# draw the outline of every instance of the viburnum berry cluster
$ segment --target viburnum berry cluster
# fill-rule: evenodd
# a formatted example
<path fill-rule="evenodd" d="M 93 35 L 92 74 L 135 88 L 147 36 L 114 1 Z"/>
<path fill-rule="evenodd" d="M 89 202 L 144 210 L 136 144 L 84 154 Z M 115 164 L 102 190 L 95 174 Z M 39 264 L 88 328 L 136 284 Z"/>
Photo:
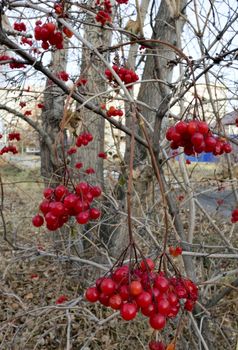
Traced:
<path fill-rule="evenodd" d="M 117 0 L 115 1 L 119 4 L 127 4 L 129 0 Z"/>
<path fill-rule="evenodd" d="M 133 266 L 125 264 L 116 268 L 115 270 L 110 272 L 110 277 L 102 277 L 96 280 L 96 285 L 88 288 L 85 295 L 86 299 L 90 302 L 99 302 L 106 307 L 110 307 L 114 310 L 120 310 L 120 314 L 123 319 L 127 321 L 134 319 L 139 312 L 149 318 L 149 323 L 152 328 L 156 330 L 162 330 L 166 325 L 167 320 L 176 317 L 180 309 L 192 311 L 197 300 L 198 296 L 198 289 L 195 283 L 188 279 L 183 277 L 178 273 L 171 277 L 168 277 L 165 272 L 155 270 L 155 265 L 154 261 L 148 258 Z"/>
<path fill-rule="evenodd" d="M 38 41 L 42 41 L 41 46 L 44 50 L 45 50 L 49 49 L 50 45 L 54 46 L 58 49 L 63 49 L 63 36 L 61 32 L 57 31 L 56 24 L 52 22 L 48 22 L 42 25 L 42 21 L 37 21 L 34 30 L 34 35 L 36 40 Z"/>
<path fill-rule="evenodd" d="M 95 220 L 99 218 L 101 214 L 100 210 L 92 205 L 93 200 L 101 195 L 101 188 L 98 186 L 92 186 L 86 182 L 80 182 L 75 185 L 73 190 L 68 189 L 65 185 L 58 185 L 55 189 L 51 188 L 46 188 L 43 193 L 45 199 L 40 203 L 39 208 L 43 216 L 39 213 L 33 217 L 32 222 L 35 227 L 39 227 L 46 223 L 47 229 L 54 231 L 63 226 L 71 217 L 75 217 L 76 221 L 80 224 L 86 224 L 91 220 Z"/>
<path fill-rule="evenodd" d="M 20 133 L 18 132 L 13 132 L 8 134 L 8 138 L 11 142 L 13 140 L 20 141 Z"/>
<path fill-rule="evenodd" d="M 183 146 L 185 155 L 194 155 L 195 153 L 199 154 L 203 152 L 212 152 L 215 156 L 220 155 L 224 153 L 231 153 L 232 149 L 231 145 L 223 139 L 214 135 L 209 128 L 208 124 L 204 121 L 193 120 L 188 122 L 182 121 L 178 122 L 175 126 L 171 126 L 166 133 L 166 137 L 168 141 L 171 141 L 170 145 L 171 149 L 177 149 Z"/>
<path fill-rule="evenodd" d="M 0 151 L 0 155 L 2 155 L 6 153 L 8 153 L 17 154 L 18 152 L 17 148 L 15 146 L 11 145 L 7 146 L 4 146 Z"/>
<path fill-rule="evenodd" d="M 120 67 L 116 65 L 113 65 L 112 67 L 113 69 L 124 83 L 126 84 L 130 84 L 135 82 L 139 80 L 139 76 L 132 70 L 128 69 L 124 67 Z M 105 69 L 105 74 L 107 78 L 110 82 L 113 82 L 114 86 L 118 86 L 118 85 L 110 70 L 109 69 Z M 132 87 L 132 85 L 127 88 L 129 89 L 133 88 Z"/>
<path fill-rule="evenodd" d="M 170 246 L 169 248 L 169 252 L 171 256 L 176 257 L 182 254 L 182 247 L 178 246 L 174 247 L 175 246 Z"/>
<path fill-rule="evenodd" d="M 21 32 L 25 32 L 26 30 L 26 26 L 24 22 L 14 22 L 14 26 L 13 24 L 14 30 Z"/>
<path fill-rule="evenodd" d="M 10 61 L 12 62 L 7 62 L 9 65 L 11 69 L 20 68 L 25 68 L 25 65 L 23 63 L 19 62 L 14 58 L 7 55 L 1 55 L 0 57 L 0 61 Z"/>
<path fill-rule="evenodd" d="M 77 137 L 76 142 L 76 146 L 79 147 L 83 146 L 87 146 L 88 144 L 89 143 L 93 141 L 93 135 L 91 133 L 85 132 L 83 132 Z"/>
<path fill-rule="evenodd" d="M 235 208 L 232 212 L 231 222 L 234 223 L 238 222 L 238 207 L 236 210 Z"/>
<path fill-rule="evenodd" d="M 12 145 L 6 145 L 8 146 L 4 146 L 0 151 L 0 155 L 7 153 L 17 154 L 18 152 L 16 146 Z M 15 141 L 20 141 L 20 133 L 18 132 L 12 132 L 8 134 L 8 140 L 10 141 L 17 140 Z M 0 134 L 0 139 L 2 138 L 2 134 Z"/>
<path fill-rule="evenodd" d="M 97 13 L 95 18 L 97 22 L 101 23 L 102 27 L 103 26 L 107 23 L 111 23 L 112 21 L 111 15 L 112 13 L 112 6 L 110 0 L 103 0 L 101 3 L 101 0 L 97 0 L 96 3 L 96 4 L 99 9 Z"/>
<path fill-rule="evenodd" d="M 123 116 L 123 111 L 120 109 L 115 108 L 114 106 L 110 106 L 109 110 L 106 112 L 108 117 L 115 116 L 121 116 L 119 117 Z"/>
<path fill-rule="evenodd" d="M 175 343 L 171 343 L 167 346 L 161 341 L 151 341 L 149 344 L 149 349 L 152 350 L 175 350 Z"/>

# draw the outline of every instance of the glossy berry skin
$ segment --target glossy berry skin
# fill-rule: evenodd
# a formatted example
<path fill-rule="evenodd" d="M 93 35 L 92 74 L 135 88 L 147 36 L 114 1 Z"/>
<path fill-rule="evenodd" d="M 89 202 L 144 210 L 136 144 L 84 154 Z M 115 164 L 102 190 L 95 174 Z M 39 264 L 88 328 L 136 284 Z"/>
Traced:
<path fill-rule="evenodd" d="M 43 194 L 46 199 L 50 199 L 52 196 L 54 192 L 55 191 L 51 188 L 46 188 L 45 190 L 44 188 Z"/>
<path fill-rule="evenodd" d="M 85 295 L 86 299 L 90 302 L 94 302 L 98 301 L 99 297 L 99 293 L 97 288 L 95 287 L 91 287 L 87 289 Z"/>
<path fill-rule="evenodd" d="M 157 305 L 159 313 L 165 316 L 167 316 L 169 314 L 170 310 L 170 304 L 168 300 L 164 298 L 160 298 L 162 299 L 159 299 Z"/>
<path fill-rule="evenodd" d="M 151 316 L 149 322 L 152 328 L 156 330 L 160 330 L 164 328 L 166 324 L 166 319 L 163 315 L 159 314 L 155 314 Z"/>
<path fill-rule="evenodd" d="M 127 303 L 123 304 L 120 310 L 121 317 L 125 320 L 127 321 L 131 320 L 135 318 L 137 313 L 137 308 L 135 304 L 133 303 Z"/>
<path fill-rule="evenodd" d="M 113 275 L 113 280 L 116 282 L 121 284 L 122 283 L 126 280 L 128 276 L 129 268 L 126 264 L 125 266 L 118 267 L 115 271 Z"/>
<path fill-rule="evenodd" d="M 164 277 L 162 276 L 158 276 L 155 281 L 155 284 L 154 284 L 156 288 L 158 288 L 160 292 L 164 293 L 168 290 L 169 286 L 169 284 L 168 280 Z"/>
<path fill-rule="evenodd" d="M 96 208 L 90 208 L 89 212 L 90 218 L 90 219 L 95 220 L 99 218 L 101 214 L 100 210 L 99 210 Z"/>
<path fill-rule="evenodd" d="M 35 227 L 39 227 L 43 225 L 44 223 L 44 219 L 41 215 L 37 214 L 39 215 L 35 215 L 32 219 L 32 223 Z"/>
<path fill-rule="evenodd" d="M 60 185 L 56 187 L 54 191 L 55 196 L 57 200 L 61 200 L 68 192 L 67 188 L 65 187 L 66 186 Z"/>
<path fill-rule="evenodd" d="M 109 300 L 109 305 L 112 309 L 117 310 L 121 308 L 122 303 L 122 299 L 120 295 L 118 294 L 114 294 L 116 295 L 112 295 Z"/>
<path fill-rule="evenodd" d="M 178 132 L 180 134 L 185 134 L 187 131 L 187 123 L 182 121 L 178 122 L 175 126 L 176 132 Z"/>
<path fill-rule="evenodd" d="M 133 296 L 137 296 L 142 293 L 143 289 L 143 288 L 140 282 L 138 281 L 132 281 L 130 285 L 129 286 L 129 290 L 131 295 Z"/>
<path fill-rule="evenodd" d="M 106 278 L 104 279 L 103 279 L 100 285 L 100 290 L 107 295 L 112 295 L 114 292 L 116 288 L 116 285 L 114 281 L 110 278 Z"/>
<path fill-rule="evenodd" d="M 204 138 L 202 134 L 197 132 L 198 133 L 194 133 L 191 139 L 193 145 L 197 147 L 202 146 L 200 145 L 204 142 Z"/>
<path fill-rule="evenodd" d="M 149 344 L 149 349 L 152 350 L 166 350 L 166 348 L 164 344 L 162 342 L 158 341 L 151 341 Z"/>
<path fill-rule="evenodd" d="M 146 259 L 144 260 L 146 261 L 142 260 L 140 266 L 142 271 L 153 271 L 155 266 L 155 265 L 152 259 L 148 258 Z"/>
<path fill-rule="evenodd" d="M 148 307 L 152 302 L 152 299 L 151 294 L 145 291 L 141 291 L 143 292 L 136 298 L 136 302 L 139 307 L 144 308 Z"/>
<path fill-rule="evenodd" d="M 88 222 L 90 218 L 90 216 L 89 211 L 82 211 L 84 212 L 80 212 L 76 217 L 77 222 L 80 224 L 84 224 L 88 223 Z"/>

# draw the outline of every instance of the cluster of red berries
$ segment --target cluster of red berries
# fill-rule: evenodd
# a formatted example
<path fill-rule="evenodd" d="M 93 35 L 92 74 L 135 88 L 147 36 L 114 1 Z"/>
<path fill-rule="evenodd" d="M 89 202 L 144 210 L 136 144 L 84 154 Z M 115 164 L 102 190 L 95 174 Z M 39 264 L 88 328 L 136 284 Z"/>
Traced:
<path fill-rule="evenodd" d="M 0 155 L 2 155 L 6 153 L 10 153 L 17 154 L 18 152 L 17 148 L 15 146 L 11 145 L 7 146 L 4 146 L 0 151 Z"/>
<path fill-rule="evenodd" d="M 17 148 L 13 145 L 7 145 L 9 146 L 4 146 L 0 151 L 0 155 L 2 155 L 6 153 L 8 153 L 17 154 L 18 152 Z M 12 140 L 20 141 L 20 133 L 16 132 L 11 132 L 13 133 L 9 133 L 8 136 L 9 141 L 14 141 Z M 0 133 L 0 138 L 1 140 L 2 136 Z"/>
<path fill-rule="evenodd" d="M 95 18 L 97 22 L 101 23 L 102 27 L 103 26 L 107 23 L 111 23 L 112 21 L 111 16 L 110 16 L 112 13 L 112 6 L 110 0 L 104 0 L 101 4 L 101 2 L 102 1 L 98 0 L 96 1 L 96 5 L 100 8 Z"/>
<path fill-rule="evenodd" d="M 77 147 L 86 146 L 92 141 L 93 141 L 93 135 L 91 133 L 87 132 L 83 132 L 77 137 L 76 141 L 76 145 Z"/>
<path fill-rule="evenodd" d="M 33 44 L 33 41 L 32 40 L 27 38 L 23 36 L 21 39 L 21 44 L 24 44 L 22 45 L 27 44 L 30 46 L 34 45 Z"/>
<path fill-rule="evenodd" d="M 26 26 L 24 22 L 14 22 L 14 30 L 21 32 L 25 32 L 26 30 Z"/>
<path fill-rule="evenodd" d="M 234 209 L 232 212 L 231 222 L 234 223 L 238 222 L 238 209 Z"/>
<path fill-rule="evenodd" d="M 227 142 L 220 138 L 215 136 L 210 130 L 208 125 L 206 122 L 193 120 L 188 122 L 180 121 L 176 125 L 169 128 L 166 133 L 166 137 L 168 141 L 171 141 L 170 145 L 171 149 L 176 149 L 180 147 L 184 147 L 184 153 L 189 156 L 189 155 L 193 155 L 196 153 L 211 152 L 215 155 L 220 155 L 224 153 L 231 153 L 232 149 L 231 145 Z"/>
<path fill-rule="evenodd" d="M 68 81 L 69 77 L 69 74 L 68 73 L 64 71 L 61 71 L 57 73 L 57 77 L 62 80 L 64 81 Z"/>
<path fill-rule="evenodd" d="M 162 272 L 157 272 L 154 270 L 155 266 L 154 262 L 149 258 L 140 262 L 140 265 L 135 267 L 131 270 L 127 264 L 117 268 L 111 274 L 111 278 L 105 277 L 99 278 L 96 282 L 96 286 L 90 287 L 86 290 L 86 299 L 90 302 L 95 302 L 99 301 L 102 304 L 115 310 L 120 310 L 121 317 L 127 321 L 134 319 L 139 311 L 145 316 L 149 318 L 149 323 L 153 329 L 160 330 L 166 326 L 166 322 L 168 318 L 174 318 L 178 313 L 181 307 L 188 311 L 192 311 L 198 296 L 198 288 L 191 280 L 178 276 L 168 277 Z"/>
<path fill-rule="evenodd" d="M 8 134 L 8 138 L 11 142 L 13 140 L 20 141 L 20 133 L 18 132 L 13 132 Z"/>
<path fill-rule="evenodd" d="M 46 227 L 52 231 L 56 230 L 64 225 L 71 217 L 75 217 L 77 222 L 80 224 L 86 224 L 91 220 L 95 220 L 99 218 L 101 213 L 99 209 L 91 206 L 93 200 L 101 195 L 101 188 L 98 186 L 92 186 L 85 182 L 80 182 L 75 187 L 73 191 L 69 191 L 67 187 L 63 185 L 58 185 L 55 189 L 51 188 L 46 188 L 43 193 L 45 199 L 40 203 L 39 208 L 43 215 L 38 214 L 33 217 L 32 222 L 35 227 L 41 227 L 46 221 Z"/>
<path fill-rule="evenodd" d="M 8 62 L 11 69 L 18 68 L 25 68 L 25 65 L 23 63 L 19 62 L 17 62 L 15 58 L 5 55 L 1 55 L 0 57 L 0 61 L 10 61 L 12 62 Z"/>
<path fill-rule="evenodd" d="M 173 247 L 175 246 L 170 246 L 169 248 L 169 252 L 171 256 L 176 257 L 182 254 L 182 248 L 179 246 Z"/>
<path fill-rule="evenodd" d="M 121 116 L 119 117 L 123 116 L 123 111 L 120 109 L 118 109 L 113 106 L 111 106 L 107 112 L 107 116 L 109 117 L 114 116 Z"/>
<path fill-rule="evenodd" d="M 152 350 L 175 350 L 175 343 L 171 343 L 167 346 L 161 341 L 151 341 L 149 344 L 149 349 Z"/>
<path fill-rule="evenodd" d="M 132 70 L 117 66 L 118 65 L 113 65 L 112 67 L 113 69 L 124 83 L 127 84 L 129 84 L 138 81 L 139 79 L 138 75 Z M 109 69 L 105 69 L 105 74 L 108 80 L 117 84 L 110 70 Z M 131 89 L 132 87 L 133 86 L 129 86 L 128 89 Z"/>
<path fill-rule="evenodd" d="M 54 46 L 58 49 L 63 49 L 63 36 L 61 32 L 56 30 L 56 26 L 53 22 L 49 22 L 42 25 L 41 26 L 42 22 L 37 20 L 36 25 L 34 31 L 34 35 L 36 40 L 38 41 L 42 41 L 41 47 L 45 50 L 49 49 L 50 45 Z"/>
<path fill-rule="evenodd" d="M 129 0 L 117 0 L 115 1 L 119 4 L 127 4 Z"/>

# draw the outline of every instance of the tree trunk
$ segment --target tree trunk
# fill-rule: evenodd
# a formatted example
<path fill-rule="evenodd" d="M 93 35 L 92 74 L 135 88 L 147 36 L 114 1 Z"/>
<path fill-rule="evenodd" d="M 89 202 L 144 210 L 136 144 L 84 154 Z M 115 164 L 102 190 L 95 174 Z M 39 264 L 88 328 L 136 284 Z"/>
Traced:
<path fill-rule="evenodd" d="M 60 175 L 62 175 L 63 169 L 62 164 L 62 153 L 63 151 L 62 146 L 65 147 L 60 140 L 60 122 L 63 116 L 64 104 L 65 99 L 65 95 L 62 90 L 48 79 L 47 78 L 44 94 L 44 108 L 41 115 L 42 125 L 43 130 L 48 134 L 52 142 L 55 146 L 55 151 L 53 155 L 42 138 L 40 143 L 41 153 L 41 175 L 45 178 L 46 184 L 53 176 L 56 183 L 61 180 Z M 61 71 L 65 71 L 67 63 L 67 50 L 57 50 L 52 53 L 51 64 L 50 64 L 52 72 L 56 74 Z"/>

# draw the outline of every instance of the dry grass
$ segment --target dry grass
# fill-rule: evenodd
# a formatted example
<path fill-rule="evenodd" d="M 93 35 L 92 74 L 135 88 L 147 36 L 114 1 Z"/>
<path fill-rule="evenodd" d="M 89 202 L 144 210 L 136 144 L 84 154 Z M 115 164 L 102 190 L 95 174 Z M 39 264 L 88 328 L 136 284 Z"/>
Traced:
<path fill-rule="evenodd" d="M 112 311 L 98 305 L 90 305 L 84 301 L 83 295 L 85 288 L 104 272 L 85 264 L 61 260 L 37 255 L 37 248 L 57 255 L 57 237 L 42 230 L 35 230 L 31 225 L 31 218 L 40 200 L 43 185 L 37 172 L 24 171 L 2 164 L 1 169 L 2 179 L 4 186 L 4 213 L 6 220 L 8 238 L 22 249 L 16 250 L 11 249 L 8 244 L 1 239 L 0 254 L 1 252 L 0 267 L 1 284 L 0 295 L 0 350 L 68 349 L 82 349 L 87 350 L 91 349 L 122 350 L 147 349 L 152 333 L 147 321 L 142 317 L 138 317 L 135 321 L 127 323 L 116 316 L 111 317 Z M 217 306 L 208 310 L 209 314 L 208 323 L 209 331 L 217 350 L 235 350 L 237 340 L 238 318 L 237 311 L 238 307 L 237 290 L 234 289 L 228 296 L 221 300 Z M 237 268 L 235 261 L 200 259 L 195 259 L 199 281 L 208 280 L 221 272 Z M 177 349 L 199 349 L 197 337 L 193 333 L 189 318 L 185 317 L 182 326 Z M 201 217 L 197 217 L 202 223 L 196 227 L 195 242 L 203 241 L 207 244 L 214 244 L 214 232 L 212 226 Z M 224 287 L 230 284 L 234 278 L 233 274 L 219 280 L 219 284 L 212 284 L 205 290 L 202 286 L 201 300 L 204 304 Z M 174 333 L 175 323 L 171 322 L 162 335 L 169 341 Z M 60 295 L 66 295 L 69 301 L 61 305 L 57 305 L 56 301 Z M 222 230 L 225 224 L 222 220 L 217 223 Z M 79 257 L 89 258 L 89 252 Z M 149 245 L 153 248 L 153 242 L 148 238 Z M 233 243 L 237 244 L 236 237 Z"/>

